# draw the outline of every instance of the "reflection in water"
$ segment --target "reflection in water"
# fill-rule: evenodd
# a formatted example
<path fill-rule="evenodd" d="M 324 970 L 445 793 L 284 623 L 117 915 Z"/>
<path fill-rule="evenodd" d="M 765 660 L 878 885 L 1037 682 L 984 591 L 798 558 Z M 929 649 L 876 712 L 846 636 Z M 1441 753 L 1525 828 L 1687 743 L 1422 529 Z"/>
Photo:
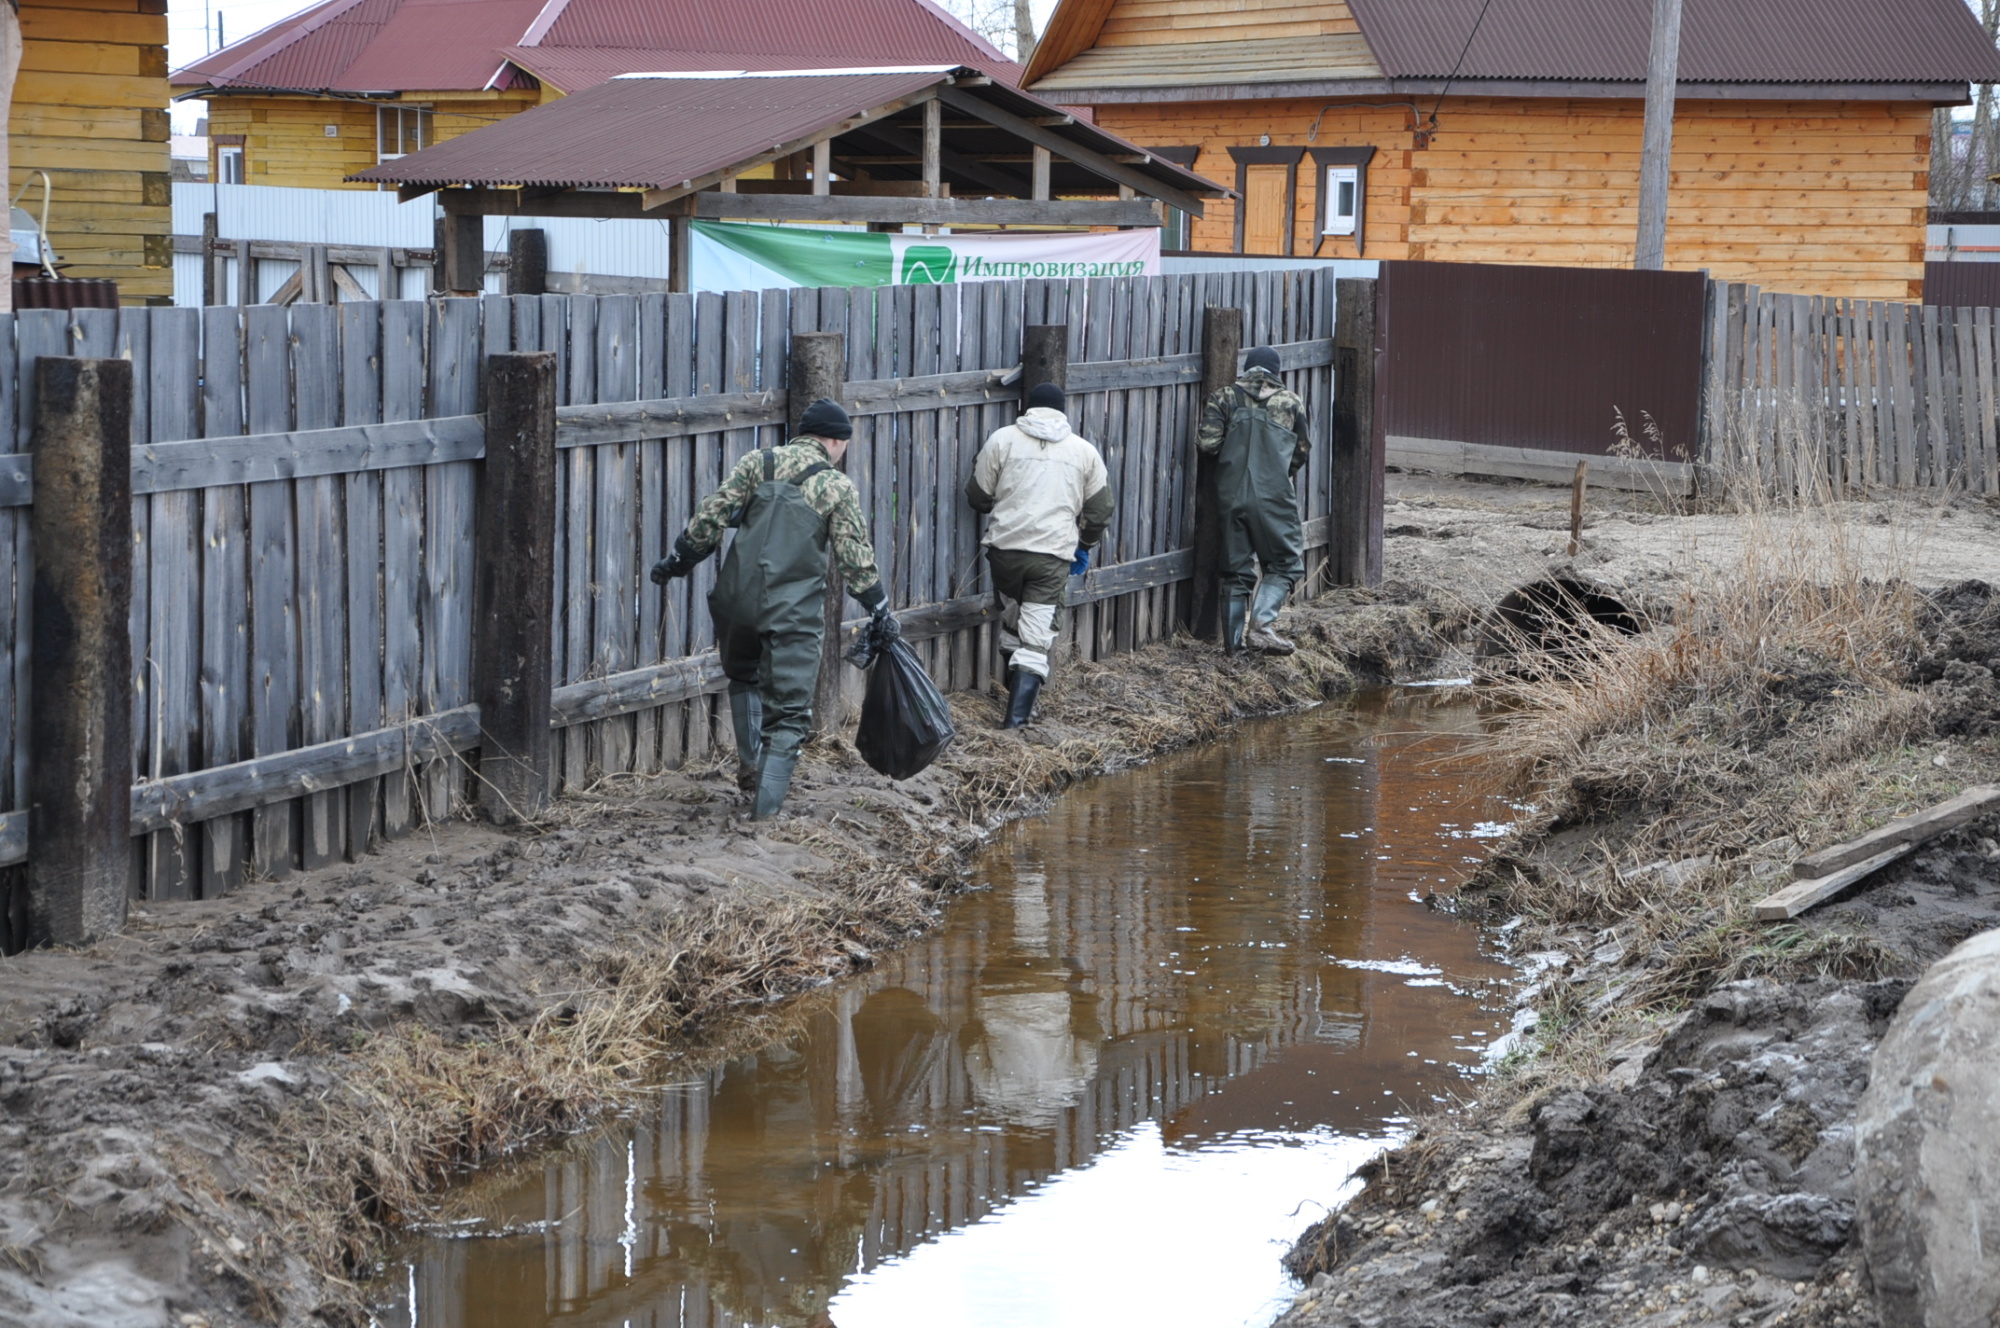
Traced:
<path fill-rule="evenodd" d="M 1310 1216 L 1299 1205 L 1332 1197 L 1358 1163 L 1395 1134 L 1405 1104 L 1454 1092 L 1501 1024 L 1481 986 L 1505 976 L 1468 929 L 1421 905 L 1421 894 L 1458 883 L 1505 805 L 1458 766 L 1438 764 L 1478 721 L 1462 696 L 1383 692 L 1350 708 L 1257 725 L 1228 743 L 1073 791 L 1047 818 L 1012 827 L 981 858 L 980 892 L 954 904 L 939 932 L 822 995 L 803 1035 L 665 1091 L 657 1112 L 601 1132 L 481 1190 L 479 1234 L 414 1243 L 407 1294 L 381 1310 L 381 1323 L 426 1328 L 822 1326 L 1148 1324 L 1169 1328 L 1264 1322 L 1286 1290 L 1276 1256 Z"/>

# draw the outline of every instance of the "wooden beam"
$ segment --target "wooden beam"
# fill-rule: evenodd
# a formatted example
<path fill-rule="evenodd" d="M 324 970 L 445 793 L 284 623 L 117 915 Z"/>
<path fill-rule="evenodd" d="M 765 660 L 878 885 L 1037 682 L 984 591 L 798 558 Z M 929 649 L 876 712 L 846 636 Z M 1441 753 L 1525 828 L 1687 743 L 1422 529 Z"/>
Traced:
<path fill-rule="evenodd" d="M 1032 199 L 1039 201 L 1046 201 L 1050 199 L 1050 178 L 1053 155 L 1048 147 L 1037 144 L 1033 146 L 1032 171 Z"/>
<path fill-rule="evenodd" d="M 1016 175 L 941 146 L 939 160 L 945 169 L 1014 197 L 1025 197 L 1029 191 L 1029 182 Z M 912 164 L 920 164 L 923 159 L 923 144 L 920 136 L 894 125 L 877 123 L 852 134 L 849 138 L 871 138 L 894 149 L 910 153 Z"/>
<path fill-rule="evenodd" d="M 922 157 L 924 197 L 935 199 L 941 196 L 942 166 L 941 162 L 942 142 L 942 106 L 934 97 L 923 106 Z"/>
<path fill-rule="evenodd" d="M 1754 907 L 1754 917 L 1761 921 L 1788 920 L 1832 898 L 1856 883 L 1914 850 L 1914 843 L 1903 843 L 1821 877 L 1797 881 L 1760 901 Z"/>
<path fill-rule="evenodd" d="M 1874 856 L 1897 844 L 1919 844 L 1965 825 L 2000 803 L 2000 785 L 1973 785 L 1955 797 L 1915 815 L 1900 818 L 1862 836 L 1796 860 L 1793 874 L 1800 879 L 1819 878 Z"/>
<path fill-rule="evenodd" d="M 564 217 L 594 219 L 642 218 L 647 215 L 642 205 L 642 195 L 637 192 L 586 190 L 564 191 L 531 191 L 481 187 L 442 190 L 441 203 L 448 214 L 472 214 L 488 216 L 507 216 Z"/>
<path fill-rule="evenodd" d="M 706 191 L 677 200 L 653 215 L 688 216 L 699 219 L 908 224 L 1158 227 L 1161 220 L 1148 201 L 1084 200 L 961 199 L 820 197 L 787 195 L 726 195 Z"/>
<path fill-rule="evenodd" d="M 823 139 L 812 146 L 812 193 L 817 196 L 828 196 L 831 192 L 831 139 Z"/>
<path fill-rule="evenodd" d="M 1192 435 L 1185 441 L 1191 455 L 1187 472 L 1194 477 L 1195 495 L 1191 575 L 1194 585 L 1181 602 L 1182 625 L 1199 639 L 1211 641 L 1223 638 L 1223 613 L 1221 580 L 1222 518 L 1217 483 L 1217 457 L 1200 452 Z M 1191 423 L 1198 431 L 1209 397 L 1235 382 L 1239 371 L 1244 319 L 1240 308 L 1211 305 L 1206 307 L 1201 337 L 1201 386 Z"/>
<path fill-rule="evenodd" d="M 1146 196 L 1160 199 L 1175 208 L 1195 217 L 1204 215 L 1203 201 L 1182 190 L 1165 184 L 1144 173 L 1026 119 L 1006 111 L 976 96 L 956 88 L 940 88 L 937 95 L 949 106 L 964 111 L 1035 144 L 1046 147 L 1072 163 L 1090 170 L 1117 184 L 1127 185 Z"/>
<path fill-rule="evenodd" d="M 710 189 L 726 179 L 840 136 L 873 122 L 935 99 L 937 88 L 927 87 L 882 106 L 864 111 L 835 125 L 817 130 L 721 169 L 681 181 L 677 184 L 664 183 L 642 194 L 643 207 L 650 212 L 673 200 Z"/>

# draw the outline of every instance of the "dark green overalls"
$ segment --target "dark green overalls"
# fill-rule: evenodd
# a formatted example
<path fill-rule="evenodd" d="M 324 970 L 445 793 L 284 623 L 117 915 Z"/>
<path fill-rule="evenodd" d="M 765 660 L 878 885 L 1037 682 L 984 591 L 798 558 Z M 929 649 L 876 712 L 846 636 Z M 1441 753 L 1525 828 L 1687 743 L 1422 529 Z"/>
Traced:
<path fill-rule="evenodd" d="M 832 467 L 819 462 L 791 481 L 775 480 L 775 454 L 764 452 L 765 478 L 744 508 L 708 603 L 717 633 L 720 658 L 733 698 L 754 691 L 762 696 L 761 759 L 794 761 L 812 723 L 812 706 L 824 635 L 823 608 L 828 566 L 829 518 L 814 510 L 798 487 L 813 475 Z"/>
<path fill-rule="evenodd" d="M 1265 407 L 1239 385 L 1223 444 L 1217 454 L 1217 487 L 1223 530 L 1223 581 L 1231 597 L 1247 599 L 1258 584 L 1260 563 L 1266 585 L 1284 587 L 1275 597 L 1279 604 L 1303 575 L 1303 532 L 1291 467 L 1298 440 L 1292 430 L 1277 423 Z"/>

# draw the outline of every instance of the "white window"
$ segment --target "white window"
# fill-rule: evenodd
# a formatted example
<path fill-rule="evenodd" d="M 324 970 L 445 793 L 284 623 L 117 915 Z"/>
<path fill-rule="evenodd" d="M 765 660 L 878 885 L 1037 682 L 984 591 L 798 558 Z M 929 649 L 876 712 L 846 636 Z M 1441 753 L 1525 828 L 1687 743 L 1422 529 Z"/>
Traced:
<path fill-rule="evenodd" d="M 1362 202 L 1360 191 L 1360 168 L 1352 165 L 1326 167 L 1326 212 L 1322 233 L 1326 235 L 1347 236 L 1356 234 Z"/>
<path fill-rule="evenodd" d="M 247 182 L 246 177 L 244 149 L 240 146 L 225 146 L 217 148 L 218 173 L 219 183 L 236 184 L 243 184 Z"/>
<path fill-rule="evenodd" d="M 381 106 L 377 108 L 377 148 L 378 162 L 390 161 L 433 145 L 433 112 L 429 107 Z"/>

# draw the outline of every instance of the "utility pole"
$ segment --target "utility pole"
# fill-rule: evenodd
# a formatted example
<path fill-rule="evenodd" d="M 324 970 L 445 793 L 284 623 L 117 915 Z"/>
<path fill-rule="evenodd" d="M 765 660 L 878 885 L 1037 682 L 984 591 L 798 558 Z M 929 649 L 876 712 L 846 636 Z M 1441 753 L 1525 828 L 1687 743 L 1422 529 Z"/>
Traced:
<path fill-rule="evenodd" d="M 1678 59 L 1683 0 L 1654 0 L 1641 165 L 1635 269 L 1662 270 L 1665 266 L 1666 232 L 1670 186 L 1673 127 L 1677 89 Z"/>

